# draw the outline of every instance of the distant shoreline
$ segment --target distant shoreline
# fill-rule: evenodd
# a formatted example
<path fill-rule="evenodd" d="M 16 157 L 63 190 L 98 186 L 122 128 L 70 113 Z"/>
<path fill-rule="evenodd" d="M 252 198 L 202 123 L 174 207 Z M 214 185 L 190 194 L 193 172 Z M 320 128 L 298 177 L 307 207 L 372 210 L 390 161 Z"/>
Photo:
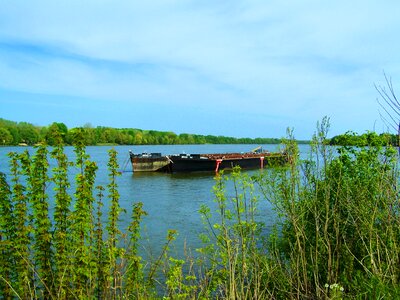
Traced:
<path fill-rule="evenodd" d="M 280 144 L 283 138 L 241 138 L 225 136 L 206 135 L 183 133 L 179 134 L 169 131 L 146 130 L 134 128 L 116 128 L 99 126 L 95 127 L 89 125 L 69 129 L 64 123 L 53 122 L 50 126 L 38 126 L 25 122 L 16 122 L 0 118 L 0 144 L 3 146 L 21 146 L 21 147 L 43 143 L 51 146 L 61 143 L 65 145 L 73 145 L 77 140 L 87 146 L 116 145 L 183 145 L 188 144 L 192 145 L 199 144 L 252 144 L 256 145 L 269 144 Z M 311 141 L 298 140 L 297 143 L 302 144 L 307 144 Z"/>

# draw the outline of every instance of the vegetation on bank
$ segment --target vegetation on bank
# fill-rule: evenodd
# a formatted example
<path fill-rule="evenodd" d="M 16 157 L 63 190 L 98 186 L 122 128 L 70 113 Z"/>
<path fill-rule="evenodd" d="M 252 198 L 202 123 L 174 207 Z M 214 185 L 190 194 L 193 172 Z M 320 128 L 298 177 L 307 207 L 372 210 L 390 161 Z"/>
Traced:
<path fill-rule="evenodd" d="M 65 124 L 55 122 L 48 126 L 40 127 L 24 122 L 16 122 L 5 120 L 0 118 L 0 145 L 32 145 L 43 143 L 52 146 L 56 144 L 56 137 L 61 136 L 64 145 L 74 145 L 73 138 L 77 130 L 83 132 L 83 141 L 86 146 L 91 145 L 159 145 L 182 144 L 279 144 L 283 140 L 279 138 L 238 138 L 221 136 L 189 134 L 183 133 L 178 135 L 172 132 L 150 130 L 132 129 L 121 129 L 99 126 L 95 128 L 87 124 L 81 128 L 74 128 L 68 129 Z M 363 134 L 359 134 L 349 131 L 344 134 L 334 136 L 328 140 L 330 145 L 345 146 L 367 146 L 386 145 L 399 146 L 398 135 L 387 133 L 378 134 L 370 131 Z M 297 144 L 309 144 L 311 141 L 297 140 Z"/>
<path fill-rule="evenodd" d="M 127 128 L 121 129 L 99 126 L 95 128 L 88 124 L 80 128 L 76 128 L 68 129 L 64 123 L 59 123 L 55 122 L 48 126 L 40 127 L 24 122 L 16 122 L 5 120 L 0 118 L 0 145 L 18 145 L 20 144 L 33 145 L 40 143 L 45 143 L 48 145 L 56 145 L 56 136 L 61 136 L 64 145 L 72 145 L 75 132 L 79 129 L 83 134 L 83 141 L 85 145 L 102 145 L 106 144 L 121 145 L 158 145 L 163 144 L 167 145 L 172 144 L 280 144 L 281 138 L 238 138 L 222 136 L 204 135 L 191 134 L 183 133 L 178 135 L 172 132 Z M 299 141 L 304 143 L 307 141 Z"/>
<path fill-rule="evenodd" d="M 330 139 L 329 142 L 330 145 L 345 146 L 357 146 L 361 147 L 368 146 L 387 146 L 385 145 L 398 146 L 399 144 L 399 136 L 395 134 L 386 133 L 378 134 L 374 132 L 369 131 L 363 134 L 359 134 L 349 131 L 344 134 L 335 136 Z"/>
<path fill-rule="evenodd" d="M 57 146 L 50 154 L 45 146 L 39 146 L 34 155 L 27 153 L 10 153 L 10 178 L 0 177 L 0 298 L 41 299 L 314 299 L 394 299 L 400 297 L 400 222 L 398 192 L 399 188 L 396 151 L 392 148 L 376 146 L 363 148 L 339 147 L 336 154 L 327 144 L 328 121 L 324 119 L 312 141 L 312 150 L 307 160 L 299 160 L 297 144 L 289 131 L 286 145 L 290 162 L 285 168 L 267 169 L 254 176 L 235 170 L 231 175 L 217 175 L 213 193 L 218 210 L 213 210 L 206 204 L 199 209 L 205 225 L 201 238 L 203 245 L 197 252 L 197 258 L 171 256 L 169 248 L 177 232 L 169 231 L 160 256 L 155 262 L 144 261 L 138 254 L 140 239 L 140 221 L 145 214 L 140 203 L 134 204 L 130 213 L 131 223 L 125 233 L 118 225 L 123 213 L 119 204 L 116 153 L 113 149 L 109 154 L 109 183 L 106 187 L 95 186 L 96 166 L 86 154 L 81 130 L 76 132 L 76 162 L 70 162 L 64 153 L 60 137 Z M 268 201 L 276 212 L 277 218 L 273 229 L 264 227 L 269 215 L 258 207 L 259 201 Z M 69 181 L 68 173 L 71 168 L 78 170 L 74 182 Z M 105 201 L 111 204 L 106 216 L 102 215 L 102 206 Z M 49 157 L 58 161 L 54 170 L 49 170 Z M 50 202 L 55 204 L 51 222 L 49 206 Z"/>

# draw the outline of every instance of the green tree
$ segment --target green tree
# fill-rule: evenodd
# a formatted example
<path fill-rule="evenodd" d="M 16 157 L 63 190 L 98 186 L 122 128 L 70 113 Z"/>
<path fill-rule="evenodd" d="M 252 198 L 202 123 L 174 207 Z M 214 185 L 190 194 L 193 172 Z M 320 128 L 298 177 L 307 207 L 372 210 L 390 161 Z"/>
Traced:
<path fill-rule="evenodd" d="M 32 145 L 38 142 L 39 142 L 40 138 L 39 134 L 38 129 L 31 124 L 23 122 L 22 122 L 18 124 L 18 128 L 20 140 L 20 142 L 26 143 L 30 145 Z"/>
<path fill-rule="evenodd" d="M 3 145 L 11 145 L 13 141 L 13 137 L 7 128 L 1 128 L 0 126 L 0 144 Z"/>
<path fill-rule="evenodd" d="M 68 131 L 67 127 L 64 123 L 60 123 L 54 122 L 49 127 L 46 134 L 46 140 L 48 144 L 49 145 L 54 146 L 58 143 L 60 136 L 64 144 L 66 142 L 67 138 Z"/>

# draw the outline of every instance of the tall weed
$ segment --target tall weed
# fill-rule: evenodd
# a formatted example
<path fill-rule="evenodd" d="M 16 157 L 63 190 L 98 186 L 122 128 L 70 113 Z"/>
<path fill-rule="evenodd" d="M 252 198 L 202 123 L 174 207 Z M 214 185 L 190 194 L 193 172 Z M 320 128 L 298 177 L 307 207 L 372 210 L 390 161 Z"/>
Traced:
<path fill-rule="evenodd" d="M 110 174 L 109 193 L 105 196 L 103 186 L 95 187 L 95 182 L 97 166 L 86 153 L 79 129 L 76 133 L 76 162 L 70 162 L 65 154 L 61 144 L 56 145 L 50 153 L 45 145 L 37 146 L 34 155 L 30 155 L 27 151 L 21 154 L 9 153 L 11 177 L 9 182 L 3 173 L 0 177 L 0 295 L 0 299 L 118 299 L 135 297 L 141 299 L 145 290 L 137 287 L 143 283 L 141 260 L 137 252 L 141 219 L 144 214 L 140 204 L 135 204 L 128 236 L 122 235 L 119 226 L 119 217 L 120 213 L 118 187 L 116 179 L 118 167 L 115 150 L 110 151 L 109 170 Z M 104 197 L 111 202 L 108 225 L 104 225 L 102 219 L 102 208 Z M 68 176 L 72 169 L 78 171 L 74 183 L 70 182 Z M 49 158 L 54 159 L 56 166 L 50 171 L 49 166 Z M 130 239 L 129 250 L 125 251 L 122 247 L 126 242 L 126 238 Z M 54 215 L 50 217 L 49 202 L 54 203 Z M 128 283 L 134 287 L 126 288 Z M 49 190 L 51 186 L 54 191 Z"/>
<path fill-rule="evenodd" d="M 324 119 L 313 141 L 310 158 L 306 161 L 293 161 L 287 170 L 278 170 L 272 175 L 264 175 L 260 177 L 259 184 L 266 197 L 274 206 L 281 217 L 279 234 L 272 237 L 268 257 L 280 275 L 277 281 L 267 282 L 267 286 L 277 288 L 282 297 L 293 298 L 331 298 L 340 294 L 347 297 L 398 297 L 399 253 L 400 234 L 399 229 L 398 179 L 396 151 L 390 147 L 351 148 L 343 147 L 337 149 L 338 153 L 334 155 L 326 145 L 326 134 L 329 127 L 328 119 Z M 293 141 L 289 138 L 288 143 L 293 146 Z"/>

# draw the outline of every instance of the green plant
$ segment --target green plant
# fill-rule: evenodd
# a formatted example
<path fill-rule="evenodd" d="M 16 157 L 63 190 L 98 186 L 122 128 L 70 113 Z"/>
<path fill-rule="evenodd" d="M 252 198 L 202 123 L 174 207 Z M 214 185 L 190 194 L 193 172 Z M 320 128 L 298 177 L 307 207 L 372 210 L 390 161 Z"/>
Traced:
<path fill-rule="evenodd" d="M 34 283 L 37 287 L 38 297 L 49 298 L 53 291 L 53 279 L 52 274 L 53 254 L 51 232 L 51 222 L 49 216 L 47 185 L 49 180 L 48 173 L 48 163 L 47 156 L 48 152 L 47 147 L 42 145 L 38 147 L 35 154 L 30 161 L 24 164 L 23 168 L 27 183 L 27 196 L 31 205 L 32 211 L 33 256 L 35 277 L 37 278 Z"/>
<path fill-rule="evenodd" d="M 329 127 L 329 121 L 325 118 L 313 140 L 310 158 L 305 161 L 293 161 L 287 170 L 282 169 L 262 175 L 258 182 L 267 199 L 273 204 L 281 219 L 279 227 L 280 233 L 272 237 L 268 258 L 279 274 L 279 282 L 274 281 L 264 283 L 270 287 L 278 287 L 282 296 L 288 298 L 331 298 L 333 291 L 325 288 L 325 283 L 331 284 L 340 282 L 344 290 L 340 295 L 354 297 L 360 294 L 372 296 L 370 285 L 389 287 L 397 284 L 399 272 L 399 209 L 397 193 L 398 181 L 396 153 L 393 148 L 376 146 L 365 148 L 339 147 L 336 156 L 326 144 L 326 134 Z M 390 289 L 385 288 L 385 295 L 396 295 L 388 292 Z M 293 143 L 290 138 L 287 143 Z"/>
<path fill-rule="evenodd" d="M 168 268 L 166 279 L 167 292 L 168 296 L 162 299 L 195 299 L 196 293 L 198 288 L 196 284 L 196 276 L 189 274 L 185 275 L 183 269 L 185 262 L 185 260 L 169 257 Z"/>
<path fill-rule="evenodd" d="M 107 297 L 111 299 L 116 299 L 119 294 L 120 296 L 122 287 L 121 278 L 122 267 L 118 265 L 118 263 L 124 255 L 124 249 L 118 244 L 121 233 L 118 224 L 119 220 L 119 216 L 122 210 L 119 204 L 119 194 L 118 192 L 116 178 L 119 174 L 118 172 L 117 153 L 114 149 L 109 151 L 109 160 L 108 164 L 109 170 L 109 182 L 108 186 L 109 194 L 109 198 L 111 201 L 111 206 L 108 215 L 108 221 L 106 228 L 108 234 L 108 238 L 106 243 L 107 247 L 107 251 L 108 265 L 109 269 L 107 274 L 109 289 L 111 292 Z"/>
<path fill-rule="evenodd" d="M 93 238 L 94 227 L 92 214 L 93 210 L 94 196 L 93 197 L 95 179 L 97 167 L 96 163 L 89 160 L 85 148 L 81 132 L 76 132 L 75 141 L 76 145 L 74 150 L 76 154 L 76 161 L 75 165 L 80 171 L 76 176 L 75 200 L 74 209 L 72 213 L 71 235 L 72 239 L 72 247 L 74 262 L 73 274 L 74 280 L 73 292 L 75 297 L 80 298 L 94 293 L 96 281 L 94 277 L 95 269 L 90 267 L 95 263 L 96 259 L 93 254 L 94 243 Z"/>
<path fill-rule="evenodd" d="M 208 230 L 208 235 L 202 237 L 205 246 L 199 250 L 206 261 L 206 283 L 207 287 L 202 289 L 205 297 L 221 297 L 231 299 L 259 298 L 264 296 L 266 292 L 261 289 L 260 282 L 262 277 L 263 251 L 259 246 L 262 239 L 261 234 L 264 224 L 256 220 L 258 198 L 254 192 L 254 184 L 252 178 L 245 173 L 241 173 L 239 168 L 235 168 L 229 177 L 222 174 L 217 175 L 214 190 L 215 199 L 218 209 L 218 221 L 213 222 L 214 218 L 209 208 L 204 205 L 200 211 Z M 227 182 L 232 183 L 229 188 L 231 196 L 227 195 Z"/>
<path fill-rule="evenodd" d="M 98 300 L 106 297 L 104 296 L 107 277 L 107 262 L 106 247 L 105 242 L 103 236 L 104 234 L 102 217 L 103 215 L 102 211 L 104 194 L 104 187 L 98 185 L 96 188 L 98 192 L 97 195 L 96 208 L 96 212 L 94 218 L 94 249 L 95 265 L 94 269 L 96 280 L 96 285 L 95 294 Z"/>
<path fill-rule="evenodd" d="M 148 215 L 142 208 L 144 204 L 140 202 L 133 205 L 131 222 L 128 228 L 129 244 L 127 245 L 126 258 L 127 267 L 126 268 L 125 280 L 126 284 L 126 289 L 125 293 L 126 297 L 133 297 L 137 299 L 146 296 L 150 293 L 150 287 L 147 287 L 147 284 L 144 278 L 142 259 L 138 254 L 139 241 L 140 237 L 140 223 L 143 216 Z"/>
<path fill-rule="evenodd" d="M 108 186 L 108 195 L 104 196 L 104 187 L 100 186 L 94 188 L 97 166 L 86 153 L 81 133 L 76 131 L 75 162 L 70 162 L 64 152 L 61 138 L 50 153 L 45 145 L 38 146 L 32 156 L 26 151 L 20 154 L 10 152 L 10 184 L 4 174 L 0 173 L 0 288 L 0 298 L 9 299 L 15 298 L 22 299 L 96 299 L 110 298 L 119 299 L 130 296 L 140 298 L 149 294 L 144 278 L 140 257 L 137 250 L 140 233 L 140 219 L 145 214 L 140 203 L 134 206 L 132 223 L 128 230 L 130 240 L 129 249 L 123 248 L 124 237 L 119 228 L 119 216 L 122 211 L 120 207 L 117 181 L 118 169 L 116 150 L 110 151 L 109 156 L 110 180 Z M 107 225 L 103 224 L 102 213 L 103 200 L 106 196 L 111 202 Z M 69 180 L 70 166 L 75 168 L 71 171 L 76 173 L 75 182 L 72 186 Z M 50 217 L 49 202 L 54 203 L 54 215 Z M 49 170 L 49 158 L 53 158 L 56 166 Z M 127 288 L 127 284 L 135 283 L 133 289 Z M 49 186 L 53 186 L 53 191 L 49 191 Z M 97 202 L 94 194 L 97 189 Z"/>
<path fill-rule="evenodd" d="M 59 140 L 56 146 L 51 153 L 51 157 L 56 160 L 57 165 L 52 170 L 52 177 L 51 179 L 55 185 L 54 189 L 55 193 L 54 197 L 55 203 L 53 240 L 54 254 L 54 283 L 55 289 L 54 289 L 57 299 L 68 299 L 68 279 L 71 275 L 72 270 L 71 269 L 70 257 L 72 249 L 71 248 L 71 240 L 70 229 L 71 231 L 70 208 L 72 199 L 69 193 L 70 183 L 68 177 L 68 170 L 72 163 L 70 163 L 62 145 L 62 140 Z"/>
<path fill-rule="evenodd" d="M 154 262 L 143 261 L 139 254 L 140 240 L 140 222 L 145 214 L 141 202 L 133 205 L 130 225 L 125 234 L 118 226 L 124 212 L 119 205 L 117 152 L 113 149 L 109 153 L 109 183 L 106 190 L 103 186 L 95 186 L 97 166 L 86 153 L 84 131 L 75 129 L 75 162 L 70 162 L 64 152 L 61 139 L 50 154 L 57 165 L 49 171 L 48 149 L 43 145 L 36 148 L 34 155 L 10 153 L 10 180 L 0 173 L 0 298 L 43 299 L 151 299 L 164 297 L 164 299 L 357 299 L 400 298 L 400 231 L 397 157 L 395 149 L 378 145 L 361 148 L 345 147 L 333 148 L 328 146 L 329 120 L 324 118 L 312 140 L 310 156 L 305 160 L 299 160 L 297 144 L 290 129 L 284 143 L 289 165 L 278 168 L 267 168 L 252 176 L 237 169 L 227 175 L 220 173 L 215 178 L 214 194 L 216 211 L 205 205 L 199 208 L 206 228 L 201 238 L 204 244 L 198 251 L 198 257 L 172 258 L 170 248 L 177 231 L 169 230 L 160 254 Z M 266 228 L 265 223 L 272 223 L 259 205 L 261 201 L 268 201 L 277 213 L 273 226 Z M 107 200 L 110 204 L 107 216 L 103 216 L 103 204 Z M 76 174 L 74 183 L 69 183 L 70 166 Z M 49 202 L 54 201 L 54 217 L 50 217 Z M 55 191 L 48 191 L 51 183 Z"/>
<path fill-rule="evenodd" d="M 13 260 L 14 269 L 13 280 L 9 283 L 13 288 L 15 294 L 22 298 L 27 298 L 32 296 L 32 270 L 30 267 L 30 251 L 32 226 L 30 224 L 31 215 L 28 212 L 28 198 L 26 194 L 26 188 L 23 184 L 23 169 L 22 165 L 26 165 L 30 164 L 30 158 L 28 152 L 20 154 L 14 152 L 9 153 L 11 174 L 11 194 L 9 198 L 4 198 L 13 203 L 14 213 L 10 215 L 10 219 L 8 219 L 4 225 L 14 231 L 14 236 L 8 242 L 13 253 L 9 258 Z"/>
<path fill-rule="evenodd" d="M 7 298 L 11 298 L 12 293 L 11 284 L 13 282 L 12 273 L 14 253 L 11 243 L 15 236 L 14 231 L 15 227 L 14 216 L 14 209 L 13 204 L 11 201 L 11 190 L 6 180 L 5 174 L 0 172 L 0 273 L 2 278 L 0 280 L 0 296 Z"/>

